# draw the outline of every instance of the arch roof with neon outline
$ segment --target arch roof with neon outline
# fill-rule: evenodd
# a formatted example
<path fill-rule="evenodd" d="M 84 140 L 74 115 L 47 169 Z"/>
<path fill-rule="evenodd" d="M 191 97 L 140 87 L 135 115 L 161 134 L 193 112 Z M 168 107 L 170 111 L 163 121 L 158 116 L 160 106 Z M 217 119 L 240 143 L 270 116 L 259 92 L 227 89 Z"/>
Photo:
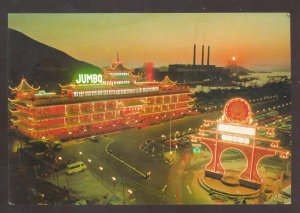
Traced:
<path fill-rule="evenodd" d="M 40 85 L 38 88 L 34 88 L 34 87 L 29 85 L 29 84 L 25 78 L 22 78 L 20 83 L 17 87 L 13 88 L 9 86 L 10 90 L 14 92 L 34 92 L 39 90 L 40 89 Z"/>
<path fill-rule="evenodd" d="M 164 79 L 159 83 L 169 85 L 174 85 L 178 82 L 177 81 L 175 82 L 171 80 L 168 76 L 167 74 Z"/>

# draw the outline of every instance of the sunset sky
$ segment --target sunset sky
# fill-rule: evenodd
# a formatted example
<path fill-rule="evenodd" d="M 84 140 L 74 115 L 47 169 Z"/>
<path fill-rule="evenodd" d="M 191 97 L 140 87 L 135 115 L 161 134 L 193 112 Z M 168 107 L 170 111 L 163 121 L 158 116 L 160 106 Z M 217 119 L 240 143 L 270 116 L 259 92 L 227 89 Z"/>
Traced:
<path fill-rule="evenodd" d="M 8 14 L 8 27 L 19 31 L 38 41 L 63 51 L 77 59 L 85 61 L 101 67 L 110 65 L 117 51 L 128 67 L 141 67 L 144 62 L 153 62 L 155 66 L 159 66 L 177 63 L 192 63 L 193 43 L 197 43 L 197 62 L 201 64 L 201 45 L 205 44 L 205 62 L 207 48 L 210 44 L 210 63 L 219 66 L 226 66 L 229 59 L 235 56 L 238 64 L 253 70 L 266 70 L 290 67 L 290 19 L 288 13 L 242 13 L 238 14 L 194 13 L 164 13 L 143 14 L 139 13 L 91 14 L 24 14 Z"/>

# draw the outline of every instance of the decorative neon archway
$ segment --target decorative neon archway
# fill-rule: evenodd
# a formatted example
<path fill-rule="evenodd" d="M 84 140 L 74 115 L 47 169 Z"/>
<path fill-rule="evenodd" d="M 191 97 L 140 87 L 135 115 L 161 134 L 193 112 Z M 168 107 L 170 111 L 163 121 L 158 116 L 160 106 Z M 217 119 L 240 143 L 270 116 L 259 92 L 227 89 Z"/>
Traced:
<path fill-rule="evenodd" d="M 250 105 L 246 100 L 239 98 L 234 98 L 225 103 L 224 112 L 222 118 L 216 121 L 205 120 L 203 125 L 200 128 L 198 133 L 191 136 L 193 141 L 205 144 L 211 152 L 211 159 L 205 167 L 205 175 L 213 178 L 220 179 L 224 176 L 224 169 L 221 164 L 221 154 L 228 149 L 235 149 L 241 151 L 245 156 L 247 160 L 247 165 L 240 175 L 240 184 L 247 187 L 257 189 L 261 187 L 262 179 L 257 170 L 257 166 L 260 160 L 265 157 L 278 155 L 285 160 L 289 157 L 289 151 L 279 147 L 279 140 L 271 139 L 267 137 L 263 137 L 258 134 L 258 130 L 262 130 L 268 132 L 274 132 L 274 128 L 260 126 L 256 123 L 253 123 L 253 116 Z M 269 144 L 266 146 L 262 146 L 262 143 Z"/>
<path fill-rule="evenodd" d="M 235 150 L 240 152 L 240 154 L 241 152 L 246 161 L 247 162 L 246 165 L 248 165 L 248 160 L 246 154 L 239 149 L 230 147 L 229 147 L 225 149 L 220 153 L 220 158 L 222 158 L 223 153 L 229 150 Z M 225 169 L 223 164 L 221 160 L 220 161 L 220 165 L 223 169 L 224 171 L 224 175 L 225 173 Z M 241 171 L 241 175 L 247 168 L 247 166 L 245 166 L 245 168 Z"/>

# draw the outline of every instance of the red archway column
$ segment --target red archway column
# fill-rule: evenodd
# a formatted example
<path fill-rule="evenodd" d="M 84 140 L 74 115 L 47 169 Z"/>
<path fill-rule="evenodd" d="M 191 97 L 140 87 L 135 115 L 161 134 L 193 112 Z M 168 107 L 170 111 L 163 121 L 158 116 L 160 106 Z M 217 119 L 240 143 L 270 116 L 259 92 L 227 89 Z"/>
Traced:
<path fill-rule="evenodd" d="M 259 161 L 265 157 L 272 156 L 276 155 L 275 151 L 266 149 L 267 148 L 261 147 L 256 147 L 254 151 L 255 151 L 254 157 L 253 159 L 252 166 L 253 167 L 249 166 L 249 169 L 245 171 L 245 172 L 241 174 L 240 178 L 246 180 L 253 182 L 260 183 L 260 184 L 262 183 L 262 179 L 258 173 L 258 171 L 257 170 Z"/>
<path fill-rule="evenodd" d="M 215 155 L 215 139 L 207 139 L 201 138 L 203 139 L 198 139 L 199 142 L 205 144 L 207 146 L 211 153 L 211 159 L 209 163 L 207 164 L 205 169 L 209 171 L 215 172 L 214 171 L 214 165 L 216 160 Z"/>
<path fill-rule="evenodd" d="M 243 172 L 244 173 L 248 171 L 250 171 L 251 167 L 251 148 L 247 146 L 241 146 L 240 144 L 228 143 L 219 143 L 216 155 L 217 162 L 216 166 L 216 170 L 219 174 L 220 173 L 224 174 L 225 172 L 224 168 L 222 166 L 221 161 L 221 157 L 224 151 L 231 149 L 234 149 L 239 151 L 242 152 L 245 157 L 247 161 L 247 163 L 246 167 Z"/>

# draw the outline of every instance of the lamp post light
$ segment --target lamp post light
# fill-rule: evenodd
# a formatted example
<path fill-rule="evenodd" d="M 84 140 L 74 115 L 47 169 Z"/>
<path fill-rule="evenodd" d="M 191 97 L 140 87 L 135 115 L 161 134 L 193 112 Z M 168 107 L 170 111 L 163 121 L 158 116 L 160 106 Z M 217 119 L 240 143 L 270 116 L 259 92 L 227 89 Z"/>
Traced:
<path fill-rule="evenodd" d="M 100 166 L 99 168 L 102 172 L 103 171 L 103 167 Z"/>
<path fill-rule="evenodd" d="M 57 160 L 58 159 L 60 162 L 62 159 L 62 157 L 60 156 L 58 157 L 57 158 L 57 159 L 55 159 L 55 172 L 56 176 L 57 186 L 59 186 L 58 173 L 57 174 L 58 168 L 58 161 Z"/>
<path fill-rule="evenodd" d="M 87 160 L 90 164 L 92 162 L 90 158 Z"/>
<path fill-rule="evenodd" d="M 128 197 L 129 202 L 132 198 L 133 199 L 132 195 L 133 193 L 134 192 L 130 189 L 128 189 L 129 196 Z"/>
<path fill-rule="evenodd" d="M 82 161 L 82 154 L 83 154 L 80 150 L 79 153 L 81 161 Z"/>
<path fill-rule="evenodd" d="M 70 131 L 68 132 L 69 138 L 70 139 L 72 135 L 72 132 Z"/>
<path fill-rule="evenodd" d="M 114 193 L 115 195 L 115 190 L 116 178 L 114 177 L 112 177 L 114 189 Z"/>

